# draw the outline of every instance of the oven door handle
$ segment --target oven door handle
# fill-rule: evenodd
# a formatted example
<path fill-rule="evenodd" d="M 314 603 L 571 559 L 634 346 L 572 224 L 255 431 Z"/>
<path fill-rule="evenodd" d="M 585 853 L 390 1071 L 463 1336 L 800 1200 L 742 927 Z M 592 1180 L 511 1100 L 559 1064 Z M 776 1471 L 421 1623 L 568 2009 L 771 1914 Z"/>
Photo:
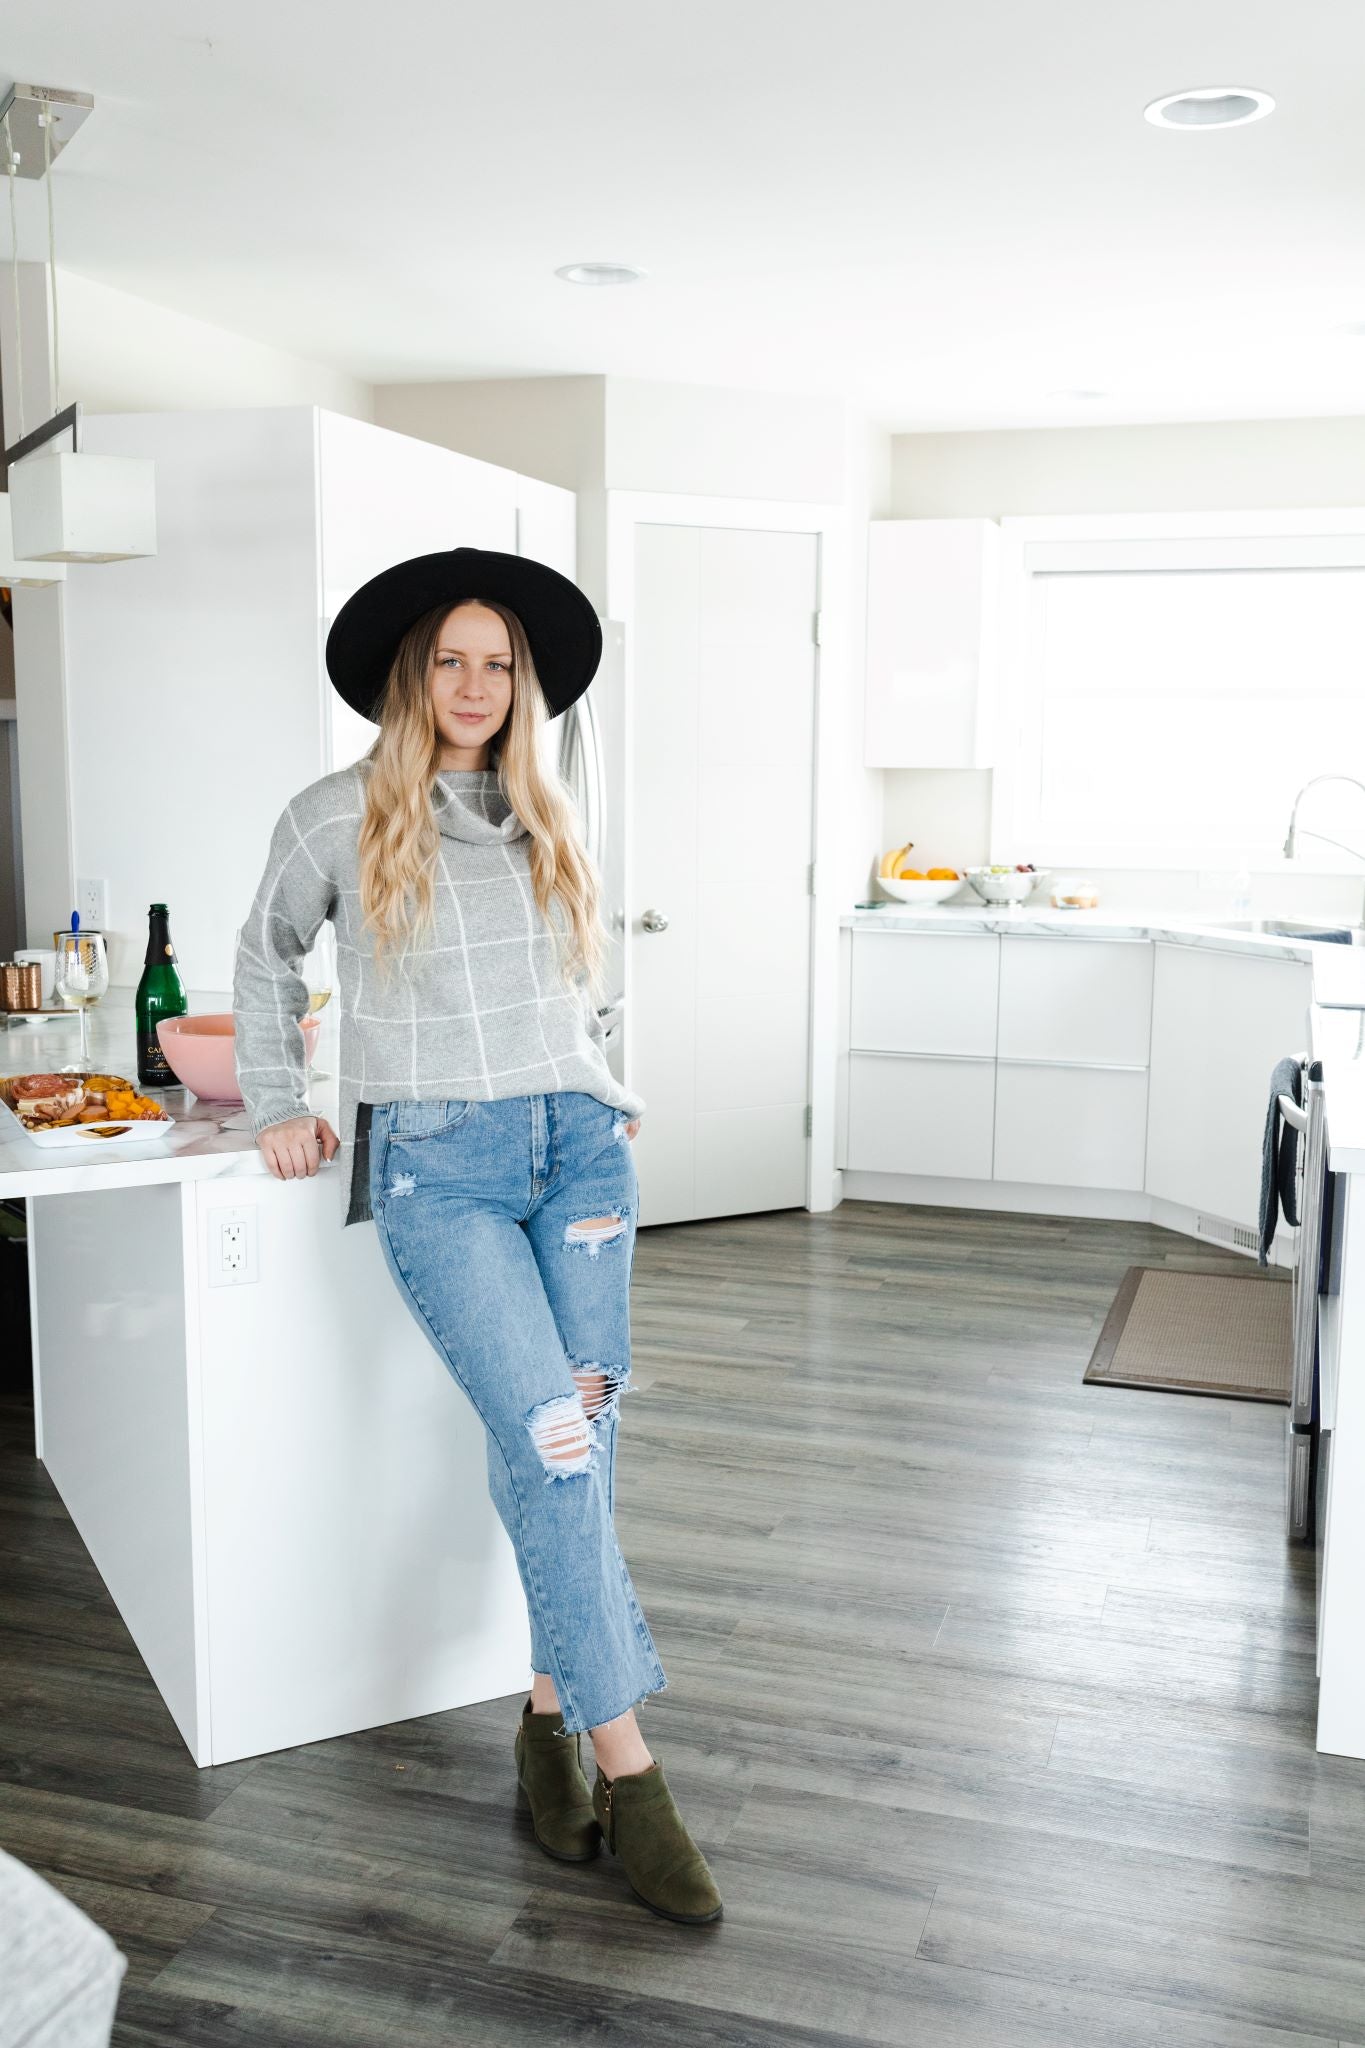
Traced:
<path fill-rule="evenodd" d="M 1300 1134 L 1306 1133 L 1308 1120 L 1306 1110 L 1301 1108 L 1287 1095 L 1280 1093 L 1277 1098 L 1280 1115 Z"/>

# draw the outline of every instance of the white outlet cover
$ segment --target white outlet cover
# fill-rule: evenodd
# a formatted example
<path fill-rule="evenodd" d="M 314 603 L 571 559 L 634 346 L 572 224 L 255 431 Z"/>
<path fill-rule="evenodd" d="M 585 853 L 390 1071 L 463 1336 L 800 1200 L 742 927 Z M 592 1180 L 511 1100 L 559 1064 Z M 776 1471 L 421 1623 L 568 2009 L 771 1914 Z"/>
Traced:
<path fill-rule="evenodd" d="M 76 885 L 76 907 L 79 913 L 82 926 L 99 931 L 108 930 L 107 882 L 103 879 L 79 878 Z"/>
<path fill-rule="evenodd" d="M 208 1208 L 205 1215 L 207 1284 L 211 1286 L 237 1286 L 256 1283 L 259 1279 L 258 1260 L 258 1213 L 254 1205 L 233 1208 L 216 1206 Z M 226 1226 L 234 1223 L 243 1225 L 245 1262 L 236 1273 L 223 1270 L 222 1251 Z"/>

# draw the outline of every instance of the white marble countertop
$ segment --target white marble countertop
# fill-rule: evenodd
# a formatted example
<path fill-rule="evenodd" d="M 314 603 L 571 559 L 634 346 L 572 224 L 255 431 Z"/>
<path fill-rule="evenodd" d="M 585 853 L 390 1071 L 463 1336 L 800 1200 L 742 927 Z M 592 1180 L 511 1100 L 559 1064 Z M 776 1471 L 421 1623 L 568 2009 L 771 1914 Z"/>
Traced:
<path fill-rule="evenodd" d="M 38 1146 L 6 1119 L 0 1130 L 0 1198 L 182 1181 L 197 1178 L 265 1175 L 270 1172 L 248 1128 L 242 1105 L 202 1100 L 180 1086 L 145 1092 L 162 1100 L 175 1125 L 169 1132 L 90 1157 L 64 1148 Z M 75 1014 L 40 1024 L 19 1024 L 0 1014 L 0 1061 L 5 1075 L 55 1071 L 79 1065 L 79 1019 Z M 92 1070 L 116 1073 L 137 1081 L 133 1008 L 111 1001 L 92 1012 L 90 1028 Z M 334 1051 L 325 1028 L 319 1039 L 309 1097 L 312 1110 L 337 1125 L 337 1108 Z M 319 1172 L 333 1171 L 334 1162 L 323 1162 Z M 191 1000 L 191 1011 L 212 1007 Z"/>
<path fill-rule="evenodd" d="M 1308 962 L 1312 971 L 1312 999 L 1308 1020 L 1312 1055 L 1323 1062 L 1331 1168 L 1336 1172 L 1365 1172 L 1365 947 L 1314 941 L 1304 936 L 1243 931 L 1170 911 L 1057 910 L 1045 902 L 1011 908 L 968 903 L 923 907 L 887 902 L 884 906 L 846 911 L 839 920 L 843 927 L 920 933 L 975 931 L 1102 941 L 1142 940 Z"/>

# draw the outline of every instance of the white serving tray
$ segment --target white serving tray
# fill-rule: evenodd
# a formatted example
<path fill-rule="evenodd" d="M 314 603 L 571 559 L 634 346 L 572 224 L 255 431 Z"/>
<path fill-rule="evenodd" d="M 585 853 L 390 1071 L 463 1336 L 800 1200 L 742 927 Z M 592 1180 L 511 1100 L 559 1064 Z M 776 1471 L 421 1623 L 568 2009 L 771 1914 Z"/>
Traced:
<path fill-rule="evenodd" d="M 92 1154 L 138 1142 L 154 1141 L 165 1136 L 177 1121 L 167 1115 L 160 1120 L 106 1118 L 98 1125 L 72 1124 L 42 1131 L 30 1130 L 14 1112 L 4 1095 L 0 1092 L 0 1115 L 5 1121 L 4 1126 L 20 1132 L 31 1142 L 43 1148 L 78 1148 Z"/>

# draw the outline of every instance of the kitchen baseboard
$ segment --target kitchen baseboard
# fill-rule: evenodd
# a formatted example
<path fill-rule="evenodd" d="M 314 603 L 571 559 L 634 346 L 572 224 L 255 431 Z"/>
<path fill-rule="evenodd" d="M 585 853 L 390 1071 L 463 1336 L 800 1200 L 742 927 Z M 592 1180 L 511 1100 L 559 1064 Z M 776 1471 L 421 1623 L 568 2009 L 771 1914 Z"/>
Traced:
<path fill-rule="evenodd" d="M 1221 1250 L 1255 1257 L 1254 1231 L 1139 1191 L 1060 1187 L 1052 1185 L 972 1180 L 952 1177 L 878 1173 L 844 1168 L 840 1199 L 848 1199 L 1012 1213 L 1154 1223 Z M 1285 1266 L 1292 1264 L 1294 1237 L 1281 1229 L 1273 1244 L 1270 1262 Z"/>

